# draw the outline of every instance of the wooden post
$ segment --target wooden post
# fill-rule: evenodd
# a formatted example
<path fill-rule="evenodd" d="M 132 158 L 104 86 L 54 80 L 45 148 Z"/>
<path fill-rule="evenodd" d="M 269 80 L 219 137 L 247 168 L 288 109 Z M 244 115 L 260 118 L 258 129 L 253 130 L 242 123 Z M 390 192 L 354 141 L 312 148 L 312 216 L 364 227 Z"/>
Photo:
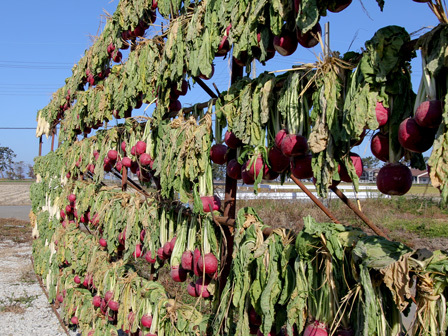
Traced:
<path fill-rule="evenodd" d="M 127 189 L 127 180 L 128 182 L 127 173 L 127 167 L 124 167 L 123 165 L 122 172 L 122 191 L 126 191 Z"/>
<path fill-rule="evenodd" d="M 336 224 L 340 224 L 340 221 L 338 221 L 328 208 L 324 206 L 324 204 L 315 196 L 311 193 L 301 181 L 291 174 L 291 178 L 306 194 L 329 218 Z"/>
<path fill-rule="evenodd" d="M 387 239 L 389 239 L 389 237 L 380 229 L 372 222 L 366 217 L 364 213 L 360 210 L 343 194 L 341 190 L 339 190 L 336 186 L 334 187 L 330 187 L 331 190 L 361 219 L 378 235 L 383 237 Z"/>
<path fill-rule="evenodd" d="M 54 151 L 54 147 L 55 133 L 55 129 L 54 127 L 52 131 L 52 136 L 51 149 L 52 153 Z"/>
<path fill-rule="evenodd" d="M 41 156 L 42 154 L 42 134 L 39 139 L 39 154 L 37 155 Z"/>

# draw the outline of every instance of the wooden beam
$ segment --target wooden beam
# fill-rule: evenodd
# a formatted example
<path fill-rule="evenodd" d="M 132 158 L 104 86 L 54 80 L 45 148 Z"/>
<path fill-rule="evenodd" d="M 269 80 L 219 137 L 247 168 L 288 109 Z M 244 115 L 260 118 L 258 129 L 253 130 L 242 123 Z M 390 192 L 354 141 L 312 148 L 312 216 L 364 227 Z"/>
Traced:
<path fill-rule="evenodd" d="M 387 239 L 389 239 L 389 237 L 380 229 L 372 222 L 366 217 L 364 213 L 355 206 L 345 195 L 345 194 L 335 186 L 331 186 L 330 188 L 347 206 L 361 219 L 378 235 Z"/>
<path fill-rule="evenodd" d="M 329 218 L 335 223 L 340 224 L 340 221 L 338 221 L 328 208 L 324 206 L 324 205 L 317 197 L 313 195 L 305 185 L 298 179 L 293 175 L 291 173 L 291 178 L 306 194 Z"/>

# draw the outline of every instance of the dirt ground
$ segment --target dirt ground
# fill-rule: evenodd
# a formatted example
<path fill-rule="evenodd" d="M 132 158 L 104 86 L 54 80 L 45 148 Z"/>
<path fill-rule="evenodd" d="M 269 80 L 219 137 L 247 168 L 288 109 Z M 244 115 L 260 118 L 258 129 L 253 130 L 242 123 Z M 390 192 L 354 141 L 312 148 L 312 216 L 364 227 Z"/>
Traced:
<path fill-rule="evenodd" d="M 0 206 L 14 205 L 31 205 L 30 196 L 30 186 L 32 182 L 0 182 Z"/>

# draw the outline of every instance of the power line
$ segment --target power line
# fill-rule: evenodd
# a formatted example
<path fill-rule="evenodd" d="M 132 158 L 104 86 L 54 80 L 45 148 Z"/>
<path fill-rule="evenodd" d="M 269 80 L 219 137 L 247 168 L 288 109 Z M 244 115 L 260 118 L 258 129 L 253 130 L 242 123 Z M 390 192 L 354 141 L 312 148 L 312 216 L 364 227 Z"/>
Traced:
<path fill-rule="evenodd" d="M 0 129 L 9 130 L 36 130 L 36 127 L 0 127 Z"/>

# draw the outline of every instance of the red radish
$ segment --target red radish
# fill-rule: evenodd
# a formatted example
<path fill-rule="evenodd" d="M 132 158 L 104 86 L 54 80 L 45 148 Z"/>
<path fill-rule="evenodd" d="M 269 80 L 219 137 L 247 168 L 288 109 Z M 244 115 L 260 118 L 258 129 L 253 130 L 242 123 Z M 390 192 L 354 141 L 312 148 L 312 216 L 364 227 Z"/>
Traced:
<path fill-rule="evenodd" d="M 132 163 L 131 159 L 127 157 L 124 157 L 121 161 L 123 166 L 127 168 L 130 168 Z"/>
<path fill-rule="evenodd" d="M 153 162 L 153 161 L 150 155 L 146 153 L 142 153 L 140 157 L 140 164 L 143 166 L 152 166 Z"/>
<path fill-rule="evenodd" d="M 144 141 L 138 141 L 135 146 L 135 151 L 136 155 L 140 155 L 146 152 L 147 145 L 146 144 Z M 132 155 L 132 150 L 131 153 Z"/>
<path fill-rule="evenodd" d="M 371 151 L 374 156 L 380 160 L 385 162 L 389 161 L 389 140 L 388 136 L 380 132 L 378 132 L 372 137 L 371 144 Z"/>
<path fill-rule="evenodd" d="M 93 306 L 98 308 L 99 307 L 101 306 L 101 302 L 102 298 L 98 295 L 94 296 L 92 300 Z"/>
<path fill-rule="evenodd" d="M 62 210 L 60 210 L 60 215 L 61 219 L 65 219 L 66 217 L 66 215 L 64 211 Z"/>
<path fill-rule="evenodd" d="M 93 155 L 96 161 L 97 159 L 98 161 L 99 156 L 99 152 L 96 150 L 93 151 Z"/>
<path fill-rule="evenodd" d="M 281 55 L 283 56 L 287 56 L 291 55 L 296 51 L 298 43 L 297 37 L 295 33 L 291 31 L 287 30 L 284 30 L 280 36 L 275 36 L 273 42 L 275 50 Z"/>
<path fill-rule="evenodd" d="M 306 155 L 302 156 L 296 156 L 291 163 L 291 172 L 296 178 L 301 179 L 308 179 L 313 177 L 312 164 L 312 155 Z"/>
<path fill-rule="evenodd" d="M 263 175 L 263 179 L 266 180 L 275 180 L 280 175 L 279 173 L 274 171 L 270 169 L 269 169 L 267 173 L 266 171 Z"/>
<path fill-rule="evenodd" d="M 177 241 L 177 237 L 175 237 L 177 236 L 173 237 L 169 243 L 170 243 L 170 252 L 172 253 L 173 250 L 176 242 Z"/>
<path fill-rule="evenodd" d="M 383 102 L 378 102 L 377 101 L 375 110 L 376 116 L 376 118 L 379 124 L 379 128 L 380 127 L 384 126 L 387 122 L 389 118 L 390 112 L 390 108 L 386 108 L 382 103 Z"/>
<path fill-rule="evenodd" d="M 113 311 L 118 311 L 119 307 L 119 303 L 116 301 L 110 300 L 108 303 L 108 307 Z"/>
<path fill-rule="evenodd" d="M 210 157 L 213 162 L 220 165 L 221 165 L 227 162 L 226 157 L 228 147 L 226 145 L 220 144 L 216 144 L 211 147 L 210 152 Z"/>
<path fill-rule="evenodd" d="M 226 144 L 229 148 L 235 149 L 241 145 L 242 143 L 242 141 L 235 136 L 235 134 L 229 131 L 226 131 L 224 140 Z"/>
<path fill-rule="evenodd" d="M 111 161 L 116 161 L 118 157 L 118 152 L 115 150 L 109 150 L 107 154 L 107 156 L 110 160 Z"/>
<path fill-rule="evenodd" d="M 210 292 L 207 289 L 207 288 L 210 283 L 210 279 L 208 277 L 204 277 L 206 278 L 201 277 L 196 281 L 195 285 L 196 289 L 196 292 L 198 295 L 202 295 L 203 298 L 207 298 L 211 296 Z"/>
<path fill-rule="evenodd" d="M 153 258 L 152 256 L 152 252 L 150 251 L 149 251 L 145 254 L 145 258 L 148 263 L 154 264 L 156 261 L 156 257 Z"/>
<path fill-rule="evenodd" d="M 413 179 L 411 171 L 408 167 L 400 163 L 389 163 L 380 169 L 378 174 L 376 183 L 379 190 L 381 192 L 388 195 L 403 195 L 407 193 L 411 188 Z"/>
<path fill-rule="evenodd" d="M 62 303 L 64 299 L 62 294 L 59 294 L 56 296 L 56 300 L 61 303 Z"/>
<path fill-rule="evenodd" d="M 93 164 L 88 164 L 87 167 L 88 171 L 93 174 L 94 174 L 95 170 L 95 165 Z"/>
<path fill-rule="evenodd" d="M 157 255 L 159 258 L 159 259 L 163 261 L 167 259 L 166 255 L 162 252 L 164 252 L 164 248 L 162 247 L 160 247 L 157 251 Z"/>
<path fill-rule="evenodd" d="M 101 237 L 100 240 L 100 245 L 103 247 L 107 247 L 107 240 Z"/>
<path fill-rule="evenodd" d="M 193 253 L 193 269 L 194 273 L 196 276 L 200 276 L 199 270 L 198 267 L 198 261 L 201 256 L 201 254 L 198 248 L 196 248 Z"/>
<path fill-rule="evenodd" d="M 188 294 L 193 297 L 197 297 L 199 296 L 196 291 L 196 287 L 194 283 L 192 282 L 188 284 L 187 289 Z"/>
<path fill-rule="evenodd" d="M 66 177 L 68 180 L 71 176 L 71 174 L 69 171 L 66 175 Z"/>
<path fill-rule="evenodd" d="M 126 229 L 125 229 L 121 232 L 120 232 L 118 236 L 118 240 L 119 244 L 124 245 L 125 245 L 126 237 Z"/>
<path fill-rule="evenodd" d="M 275 139 L 275 143 L 276 147 L 280 149 L 281 147 L 281 143 L 286 135 L 288 134 L 286 130 L 284 129 L 282 129 L 276 134 Z"/>
<path fill-rule="evenodd" d="M 115 167 L 117 170 L 117 171 L 121 173 L 123 166 L 121 161 L 118 161 L 115 166 Z"/>
<path fill-rule="evenodd" d="M 186 270 L 184 269 L 179 265 L 177 266 L 175 266 L 171 267 L 171 272 L 170 274 L 173 281 L 178 282 L 185 282 L 188 274 Z"/>
<path fill-rule="evenodd" d="M 113 43 L 110 43 L 107 48 L 107 53 L 111 54 L 114 50 L 115 52 L 115 45 L 114 47 Z"/>
<path fill-rule="evenodd" d="M 93 214 L 95 215 L 91 218 L 91 222 L 93 226 L 97 226 L 99 223 L 99 215 L 97 214 Z"/>
<path fill-rule="evenodd" d="M 74 278 L 74 282 L 77 284 L 80 284 L 81 282 L 80 278 L 77 274 Z"/>
<path fill-rule="evenodd" d="M 304 34 L 302 34 L 298 29 L 297 32 L 297 37 L 298 43 L 300 43 L 303 47 L 307 48 L 311 48 L 315 46 L 319 43 L 318 36 L 322 36 L 322 31 L 321 27 L 319 23 L 317 23 L 312 29 Z"/>
<path fill-rule="evenodd" d="M 283 154 L 280 149 L 276 147 L 272 147 L 269 151 L 268 155 L 268 159 L 272 170 L 275 172 L 281 173 L 287 169 L 289 167 L 290 163 L 290 159 L 284 155 Z"/>
<path fill-rule="evenodd" d="M 172 92 L 177 95 L 180 96 L 184 96 L 187 94 L 188 90 L 188 83 L 186 80 L 182 80 L 181 87 L 180 91 L 175 83 L 172 87 Z"/>
<path fill-rule="evenodd" d="M 120 146 L 123 152 L 126 154 L 126 142 L 124 141 L 122 141 L 121 146 Z"/>
<path fill-rule="evenodd" d="M 143 229 L 142 231 L 141 229 L 140 236 L 140 241 L 143 242 L 146 235 L 146 231 Z"/>
<path fill-rule="evenodd" d="M 213 210 L 213 197 L 211 196 L 204 196 L 200 197 L 201 201 L 202 201 L 203 209 L 204 212 L 211 212 L 209 211 Z"/>
<path fill-rule="evenodd" d="M 401 145 L 406 149 L 413 152 L 422 153 L 430 149 L 434 141 L 434 131 L 428 128 L 424 128 L 418 125 L 414 118 L 411 118 L 406 119 L 400 124 L 398 134 L 398 139 Z"/>
<path fill-rule="evenodd" d="M 241 170 L 242 166 L 240 165 L 236 159 L 233 159 L 228 162 L 226 170 L 228 176 L 236 180 L 242 179 L 241 178 Z"/>
<path fill-rule="evenodd" d="M 216 195 L 214 195 L 213 198 L 213 211 L 217 211 L 219 210 L 221 206 L 221 202 L 220 198 Z"/>
<path fill-rule="evenodd" d="M 203 257 L 201 256 L 198 261 L 198 268 L 201 275 L 205 270 L 205 273 L 211 275 L 215 273 L 217 271 L 218 267 L 218 262 L 216 257 L 211 253 L 206 253 Z"/>
<path fill-rule="evenodd" d="M 73 212 L 73 208 L 69 205 L 66 205 L 65 210 L 66 213 L 69 214 Z"/>
<path fill-rule="evenodd" d="M 114 295 L 113 291 L 107 291 L 105 294 L 104 298 L 106 303 L 107 303 L 112 299 Z"/>
<path fill-rule="evenodd" d="M 258 155 L 258 156 L 254 162 L 252 164 L 249 169 L 249 174 L 253 176 L 254 176 L 254 178 L 260 174 L 267 174 L 269 170 L 268 166 L 264 164 L 263 159 L 261 155 Z M 249 159 L 247 165 L 249 165 L 250 160 Z"/>
<path fill-rule="evenodd" d="M 230 44 L 227 36 L 223 36 L 218 46 L 217 53 L 216 51 L 215 56 L 224 56 L 227 54 L 230 49 Z"/>
<path fill-rule="evenodd" d="M 170 257 L 172 252 L 171 250 L 171 246 L 170 241 L 168 241 L 164 244 L 163 249 L 163 253 L 166 258 Z"/>
<path fill-rule="evenodd" d="M 318 321 L 315 321 L 307 326 L 304 331 L 303 336 L 328 336 L 327 328 L 326 328 L 325 324 Z"/>
<path fill-rule="evenodd" d="M 78 325 L 79 322 L 77 317 L 75 316 L 73 316 L 70 321 L 72 323 L 70 324 L 77 325 Z"/>
<path fill-rule="evenodd" d="M 122 58 L 122 53 L 119 51 L 115 51 L 112 55 L 112 60 L 116 63 L 117 63 L 121 62 Z"/>
<path fill-rule="evenodd" d="M 181 258 L 181 264 L 182 268 L 188 271 L 190 271 L 194 268 L 192 267 L 193 261 L 193 252 L 191 251 L 184 251 Z"/>
<path fill-rule="evenodd" d="M 75 203 L 76 199 L 76 195 L 72 194 L 71 194 L 67 197 L 70 203 Z"/>
<path fill-rule="evenodd" d="M 281 143 L 281 150 L 284 155 L 288 157 L 297 156 L 306 154 L 308 150 L 308 146 L 307 139 L 301 135 L 295 134 L 288 134 L 286 135 L 285 135 Z"/>
<path fill-rule="evenodd" d="M 442 102 L 439 100 L 433 100 L 429 101 L 425 101 L 419 105 L 416 111 L 414 118 L 419 125 L 423 127 L 432 128 L 438 128 L 442 121 L 443 110 L 442 106 Z"/>
<path fill-rule="evenodd" d="M 254 184 L 255 182 L 254 176 L 250 174 L 250 173 L 247 169 L 247 162 L 248 164 L 247 160 L 243 165 L 241 169 L 241 176 L 244 183 L 250 185 Z"/>
<path fill-rule="evenodd" d="M 345 9 L 346 8 L 351 4 L 352 0 L 336 0 L 336 1 L 329 4 L 328 9 L 329 11 L 334 13 L 338 13 Z"/>
<path fill-rule="evenodd" d="M 110 163 L 106 163 L 108 164 L 104 164 L 103 167 L 104 171 L 107 172 L 111 172 L 113 167 L 112 166 Z"/>
<path fill-rule="evenodd" d="M 175 100 L 170 100 L 169 109 L 169 111 L 173 112 L 177 112 L 181 110 L 182 108 L 182 106 L 179 100 L 177 99 Z"/>
<path fill-rule="evenodd" d="M 350 328 L 339 327 L 336 331 L 335 336 L 354 336 L 355 334 L 354 330 L 349 327 Z"/>
<path fill-rule="evenodd" d="M 133 255 L 134 258 L 140 258 L 143 254 L 142 250 L 142 246 L 141 244 L 137 244 L 134 251 L 132 255 Z"/>
<path fill-rule="evenodd" d="M 94 336 L 95 330 L 90 330 L 87 335 L 88 336 Z"/>
<path fill-rule="evenodd" d="M 249 312 L 249 323 L 255 326 L 260 326 L 262 323 L 261 317 L 258 315 L 253 307 L 250 307 Z"/>
<path fill-rule="evenodd" d="M 355 153 L 350 152 L 349 154 L 352 162 L 355 168 L 356 174 L 359 178 L 362 174 L 363 170 L 363 166 L 362 161 L 359 155 Z M 352 182 L 352 181 L 345 166 L 338 165 L 338 171 L 341 181 L 348 182 Z"/>
<path fill-rule="evenodd" d="M 142 316 L 141 321 L 142 326 L 146 328 L 151 328 L 152 322 L 153 319 L 151 315 L 146 314 Z"/>

